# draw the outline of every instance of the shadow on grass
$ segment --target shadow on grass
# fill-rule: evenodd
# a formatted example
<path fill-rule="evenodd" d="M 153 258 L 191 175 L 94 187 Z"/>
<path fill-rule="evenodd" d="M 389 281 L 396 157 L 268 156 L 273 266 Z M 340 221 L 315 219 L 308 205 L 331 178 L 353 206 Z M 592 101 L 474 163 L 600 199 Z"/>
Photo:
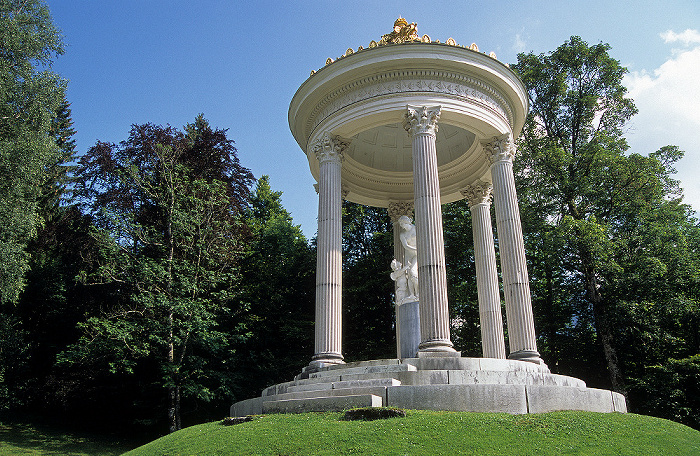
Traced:
<path fill-rule="evenodd" d="M 110 440 L 104 437 L 86 436 L 23 423 L 1 423 L 0 428 L 0 454 L 24 454 L 76 456 L 85 455 L 108 456 L 121 454 L 137 446 L 126 443 L 122 441 Z"/>

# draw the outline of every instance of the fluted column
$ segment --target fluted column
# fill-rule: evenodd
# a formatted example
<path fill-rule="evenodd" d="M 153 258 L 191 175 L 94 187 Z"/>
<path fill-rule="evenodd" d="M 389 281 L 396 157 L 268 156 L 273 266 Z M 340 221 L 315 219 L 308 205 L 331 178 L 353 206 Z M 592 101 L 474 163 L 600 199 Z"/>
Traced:
<path fill-rule="evenodd" d="M 510 358 L 543 364 L 537 349 L 526 259 L 512 164 L 516 148 L 508 134 L 481 142 L 487 157 L 491 163 L 491 168 L 497 228 L 502 271 L 507 323 L 509 336 Z"/>
<path fill-rule="evenodd" d="M 471 210 L 476 272 L 482 344 L 482 352 L 484 357 L 506 359 L 503 326 L 493 234 L 490 211 L 492 187 L 491 183 L 477 182 L 462 190 L 462 195 L 467 198 Z"/>
<path fill-rule="evenodd" d="M 325 133 L 313 146 L 313 151 L 318 158 L 320 167 L 318 188 L 319 196 L 317 247 L 316 294 L 315 327 L 315 352 L 311 364 L 317 365 L 327 363 L 336 364 L 343 363 L 343 357 L 341 353 L 342 315 L 342 230 L 341 165 L 344 151 L 349 142 Z"/>
<path fill-rule="evenodd" d="M 419 285 L 421 342 L 419 348 L 419 352 L 441 351 L 455 352 L 449 334 L 449 316 L 447 299 L 446 278 L 442 220 L 436 149 L 436 136 L 441 107 L 414 107 L 408 105 L 403 124 L 412 139 L 415 222 L 417 239 L 418 280 Z"/>

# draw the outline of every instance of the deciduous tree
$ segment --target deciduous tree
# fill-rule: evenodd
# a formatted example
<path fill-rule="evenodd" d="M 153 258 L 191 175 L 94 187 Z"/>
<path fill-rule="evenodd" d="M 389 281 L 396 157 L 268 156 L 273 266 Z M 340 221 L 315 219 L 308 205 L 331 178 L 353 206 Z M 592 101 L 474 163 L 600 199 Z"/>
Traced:
<path fill-rule="evenodd" d="M 533 301 L 545 354 L 552 357 L 555 369 L 575 370 L 577 364 L 590 367 L 581 376 L 597 384 L 595 356 L 603 353 L 610 385 L 617 391 L 626 392 L 628 384 L 644 376 L 647 366 L 663 364 L 671 357 L 681 359 L 698 353 L 688 341 L 696 340 L 686 322 L 697 319 L 698 261 L 697 226 L 687 206 L 682 203 L 682 191 L 673 177 L 673 166 L 683 153 L 671 145 L 646 155 L 630 153 L 623 134 L 625 124 L 637 110 L 621 82 L 626 70 L 608 54 L 608 44 L 589 45 L 578 37 L 573 37 L 549 55 L 520 54 L 514 67 L 528 87 L 531 108 L 518 149 L 517 179 L 533 284 Z"/>
<path fill-rule="evenodd" d="M 171 432 L 181 428 L 181 398 L 205 402 L 231 394 L 220 360 L 226 358 L 234 334 L 218 325 L 224 315 L 240 311 L 230 307 L 236 294 L 239 274 L 238 263 L 245 249 L 244 242 L 247 230 L 243 221 L 243 211 L 247 205 L 252 175 L 239 164 L 235 148 L 224 130 L 213 130 L 201 115 L 182 132 L 168 126 L 134 125 L 127 140 L 118 145 L 99 142 L 80 160 L 75 188 L 76 195 L 97 222 L 96 238 L 103 244 L 103 261 L 97 271 L 85 276 L 86 281 L 118 288 L 117 301 L 93 315 L 81 325 L 83 335 L 80 341 L 64 354 L 65 363 L 79 363 L 88 360 L 104 371 L 131 374 L 145 364 L 159 367 L 159 378 L 140 380 L 159 384 L 167 393 L 168 428 Z"/>
<path fill-rule="evenodd" d="M 0 6 L 0 106 L 0 206 L 0 303 L 15 302 L 24 286 L 24 276 L 29 264 L 29 256 L 26 250 L 27 242 L 35 236 L 42 219 L 38 206 L 45 180 L 46 170 L 61 161 L 61 151 L 52 134 L 52 123 L 64 99 L 65 81 L 49 69 L 53 59 L 64 52 L 62 39 L 52 21 L 47 6 L 38 0 L 2 0 Z"/>

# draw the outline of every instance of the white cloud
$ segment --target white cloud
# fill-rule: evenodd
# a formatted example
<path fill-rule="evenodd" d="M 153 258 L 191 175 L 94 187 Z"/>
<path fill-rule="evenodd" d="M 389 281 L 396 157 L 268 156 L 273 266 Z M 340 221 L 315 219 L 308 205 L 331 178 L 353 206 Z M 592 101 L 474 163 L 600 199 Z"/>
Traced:
<path fill-rule="evenodd" d="M 512 47 L 513 50 L 517 53 L 525 52 L 526 50 L 526 44 L 520 33 L 519 33 L 515 35 L 514 43 Z"/>
<path fill-rule="evenodd" d="M 681 42 L 686 45 L 695 44 L 700 44 L 700 33 L 696 30 L 690 29 L 686 29 L 685 31 L 680 33 L 676 33 L 671 30 L 658 34 L 664 41 L 666 43 L 670 43 Z"/>
<path fill-rule="evenodd" d="M 685 201 L 693 206 L 696 212 L 700 213 L 700 146 L 697 136 L 700 131 L 700 86 L 697 82 L 697 74 L 700 67 L 700 33 L 696 30 L 687 30 L 681 33 L 670 31 L 660 34 L 666 43 L 683 42 L 687 47 L 681 50 L 670 50 L 670 57 L 659 67 L 651 71 L 632 72 L 625 77 L 623 83 L 628 89 L 630 97 L 634 100 L 639 112 L 631 121 L 627 137 L 631 146 L 631 151 L 646 154 L 668 144 L 676 145 L 687 153 L 677 166 L 679 178 L 684 189 Z"/>

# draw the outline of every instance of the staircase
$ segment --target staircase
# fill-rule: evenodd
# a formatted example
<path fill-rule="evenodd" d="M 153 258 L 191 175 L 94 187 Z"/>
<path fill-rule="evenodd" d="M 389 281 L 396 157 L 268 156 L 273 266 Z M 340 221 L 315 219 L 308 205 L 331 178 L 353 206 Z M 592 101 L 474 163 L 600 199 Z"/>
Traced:
<path fill-rule="evenodd" d="M 373 407 L 390 406 L 411 409 L 520 413 L 533 413 L 557 410 L 582 410 L 604 412 L 626 412 L 625 397 L 611 391 L 587 388 L 584 381 L 572 377 L 551 374 L 546 366 L 522 361 L 484 358 L 462 358 L 458 356 L 429 356 L 420 358 L 376 360 L 307 368 L 292 381 L 271 386 L 265 389 L 260 397 L 237 402 L 231 408 L 231 417 L 268 413 L 299 413 L 315 411 L 336 411 L 357 407 Z"/>

